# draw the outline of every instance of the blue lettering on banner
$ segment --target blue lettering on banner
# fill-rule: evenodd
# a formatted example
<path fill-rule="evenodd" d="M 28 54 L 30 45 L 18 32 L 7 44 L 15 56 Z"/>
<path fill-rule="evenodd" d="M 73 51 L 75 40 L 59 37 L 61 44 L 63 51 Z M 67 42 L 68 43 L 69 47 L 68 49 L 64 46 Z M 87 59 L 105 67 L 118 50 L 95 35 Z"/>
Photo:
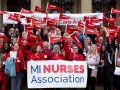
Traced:
<path fill-rule="evenodd" d="M 33 76 L 31 84 L 32 83 L 33 83 L 34 80 L 37 84 L 37 82 L 35 76 Z"/>
<path fill-rule="evenodd" d="M 53 78 L 51 77 L 49 77 L 48 80 L 49 83 L 52 83 L 53 82 Z M 50 80 L 51 78 L 51 82 Z"/>
<path fill-rule="evenodd" d="M 46 82 L 50 83 L 54 83 L 52 82 L 59 83 L 84 83 L 84 77 L 74 77 L 74 74 L 73 76 L 69 75 L 69 77 L 65 77 L 67 76 L 63 77 L 61 74 L 59 77 L 37 77 L 37 79 L 34 75 L 31 82 L 32 83 L 48 83 Z M 34 69 L 33 68 L 33 70 L 34 70 Z"/>
<path fill-rule="evenodd" d="M 34 69 L 32 65 L 31 66 L 31 74 L 34 74 L 32 73 L 38 71 L 37 72 L 37 73 L 41 73 L 41 65 L 37 65 L 35 69 Z M 32 71 L 33 71 L 34 72 L 32 72 Z"/>
<path fill-rule="evenodd" d="M 56 83 L 59 83 L 59 81 L 56 81 L 56 78 L 60 79 L 58 78 L 60 77 L 55 77 L 54 80 Z"/>

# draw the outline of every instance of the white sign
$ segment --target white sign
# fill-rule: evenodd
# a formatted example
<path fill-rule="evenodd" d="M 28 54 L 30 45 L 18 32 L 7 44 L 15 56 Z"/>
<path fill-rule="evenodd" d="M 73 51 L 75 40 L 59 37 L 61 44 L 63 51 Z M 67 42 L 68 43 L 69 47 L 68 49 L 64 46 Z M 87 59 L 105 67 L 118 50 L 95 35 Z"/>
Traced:
<path fill-rule="evenodd" d="M 12 58 L 16 58 L 17 56 L 17 52 L 15 51 L 10 51 L 10 57 Z"/>
<path fill-rule="evenodd" d="M 73 18 L 69 19 L 67 19 L 61 20 L 60 21 L 59 18 L 59 14 L 48 14 L 48 18 L 53 19 L 59 20 L 59 23 L 61 24 L 59 25 L 68 25 L 66 24 L 73 25 L 77 25 L 77 22 L 81 20 L 82 22 L 84 18 L 84 16 L 88 16 L 86 17 L 90 16 L 89 17 L 95 16 L 100 19 L 103 19 L 103 13 L 89 13 L 85 14 L 64 14 L 67 15 Z M 34 16 L 34 18 L 38 20 L 43 21 L 43 18 L 46 18 L 46 14 L 36 13 L 32 14 L 21 14 L 22 15 L 28 17 L 33 17 L 33 14 Z M 3 17 L 3 23 L 7 22 L 9 24 L 13 24 L 13 20 L 8 19 L 9 14 L 4 14 Z M 28 24 L 26 22 L 26 19 L 25 18 L 21 18 L 21 22 L 24 24 Z M 16 13 L 20 14 L 21 13 L 17 12 L 7 12 L 13 14 L 14 16 L 14 13 Z M 97 25 L 101 24 L 99 23 L 101 22 L 97 23 L 95 24 Z M 15 22 L 16 24 L 18 23 L 16 22 Z"/>
<path fill-rule="evenodd" d="M 120 67 L 116 67 L 115 70 L 114 74 L 116 75 L 120 75 Z"/>
<path fill-rule="evenodd" d="M 51 61 L 47 60 L 49 61 L 28 61 L 27 66 L 27 78 L 28 88 L 84 88 L 86 87 L 87 79 L 87 66 L 86 61 L 55 61 L 49 60 Z"/>

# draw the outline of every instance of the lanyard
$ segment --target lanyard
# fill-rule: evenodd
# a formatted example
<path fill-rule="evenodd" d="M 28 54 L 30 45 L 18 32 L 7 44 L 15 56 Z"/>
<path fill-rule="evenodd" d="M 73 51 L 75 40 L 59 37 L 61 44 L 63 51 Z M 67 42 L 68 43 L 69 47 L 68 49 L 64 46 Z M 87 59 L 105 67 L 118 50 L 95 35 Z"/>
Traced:
<path fill-rule="evenodd" d="M 73 56 L 72 62 L 73 61 L 78 54 L 76 54 L 74 58 Z"/>

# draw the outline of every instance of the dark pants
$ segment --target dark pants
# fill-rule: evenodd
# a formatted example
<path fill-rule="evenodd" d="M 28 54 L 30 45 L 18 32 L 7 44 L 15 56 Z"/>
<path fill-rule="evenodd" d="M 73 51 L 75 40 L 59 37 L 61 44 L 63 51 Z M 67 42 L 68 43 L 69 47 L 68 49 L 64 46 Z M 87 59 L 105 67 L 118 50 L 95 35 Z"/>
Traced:
<path fill-rule="evenodd" d="M 120 90 L 120 76 L 116 75 L 117 86 L 117 90 Z"/>
<path fill-rule="evenodd" d="M 91 71 L 93 70 L 88 68 L 88 74 L 87 85 L 85 90 L 89 90 L 89 85 L 91 85 L 91 90 L 95 90 L 95 77 L 91 77 Z"/>
<path fill-rule="evenodd" d="M 22 77 L 22 71 L 18 71 L 20 72 L 16 72 L 16 76 L 12 77 L 11 78 L 11 90 L 20 90 Z"/>
<path fill-rule="evenodd" d="M 98 67 L 97 78 L 98 84 L 103 84 L 103 70 L 102 72 L 103 68 L 102 67 Z"/>
<path fill-rule="evenodd" d="M 112 88 L 117 89 L 117 82 L 116 75 L 113 75 L 113 85 L 114 87 Z"/>
<path fill-rule="evenodd" d="M 111 74 L 111 66 L 104 66 L 103 69 L 103 76 L 104 86 L 104 90 L 111 90 L 110 78 Z"/>

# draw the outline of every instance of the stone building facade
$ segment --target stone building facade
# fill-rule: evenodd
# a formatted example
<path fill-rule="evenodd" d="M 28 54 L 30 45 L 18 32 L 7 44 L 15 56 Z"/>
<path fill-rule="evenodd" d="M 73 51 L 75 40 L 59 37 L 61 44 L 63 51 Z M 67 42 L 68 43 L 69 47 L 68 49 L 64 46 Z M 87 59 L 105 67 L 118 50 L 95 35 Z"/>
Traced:
<path fill-rule="evenodd" d="M 120 10 L 120 0 L 0 0 L 0 10 L 5 11 L 9 11 L 20 12 L 21 10 L 21 8 L 23 8 L 33 11 L 34 9 L 34 5 L 36 5 L 40 7 L 44 10 L 46 9 L 47 3 L 48 2 L 49 2 L 60 7 L 62 7 L 62 10 L 49 10 L 49 13 L 97 13 L 101 12 L 106 13 L 109 17 L 109 12 L 111 11 L 111 7 L 113 7 L 119 10 Z M 3 22 L 2 18 L 3 20 L 3 16 L 1 14 L 0 17 L 0 27 L 4 24 L 1 22 Z M 118 15 L 113 15 L 114 18 L 119 18 L 120 14 L 116 14 Z M 120 22 L 118 22 L 119 23 L 120 25 Z"/>

